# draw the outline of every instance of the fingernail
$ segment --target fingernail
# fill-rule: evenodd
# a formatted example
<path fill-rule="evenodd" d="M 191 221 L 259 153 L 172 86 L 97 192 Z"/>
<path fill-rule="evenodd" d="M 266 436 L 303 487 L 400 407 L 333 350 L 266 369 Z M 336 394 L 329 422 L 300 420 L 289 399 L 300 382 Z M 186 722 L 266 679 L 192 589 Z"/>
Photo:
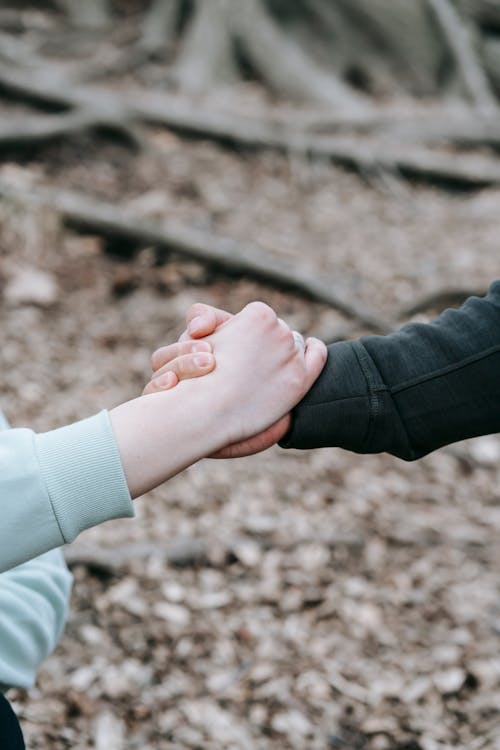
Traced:
<path fill-rule="evenodd" d="M 171 372 L 167 372 L 157 378 L 153 379 L 153 385 L 158 388 L 166 388 L 172 386 L 175 378 L 175 375 Z"/>
<path fill-rule="evenodd" d="M 192 353 L 203 352 L 210 352 L 211 350 L 210 344 L 207 342 L 196 342 L 198 343 L 194 343 L 191 347 L 191 351 Z"/>
<path fill-rule="evenodd" d="M 204 369 L 212 365 L 212 356 L 207 353 L 201 353 L 194 357 L 194 362 L 195 366 Z"/>

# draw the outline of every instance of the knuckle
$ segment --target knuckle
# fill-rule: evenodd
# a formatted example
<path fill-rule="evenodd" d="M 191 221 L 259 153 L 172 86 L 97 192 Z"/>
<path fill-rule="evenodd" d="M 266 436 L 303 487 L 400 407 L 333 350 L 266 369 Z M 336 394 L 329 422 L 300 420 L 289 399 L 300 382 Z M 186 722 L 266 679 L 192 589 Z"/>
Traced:
<path fill-rule="evenodd" d="M 204 314 L 207 310 L 207 305 L 200 303 L 193 303 L 189 308 L 186 314 L 186 320 L 189 324 L 194 318 Z"/>
<path fill-rule="evenodd" d="M 276 315 L 274 311 L 270 306 L 265 303 L 261 301 L 253 301 L 247 305 L 247 310 L 254 316 L 258 319 L 264 322 L 272 322 L 277 320 Z"/>
<path fill-rule="evenodd" d="M 174 370 L 176 374 L 180 377 L 186 377 L 194 368 L 193 358 L 191 354 L 186 354 L 176 359 Z"/>

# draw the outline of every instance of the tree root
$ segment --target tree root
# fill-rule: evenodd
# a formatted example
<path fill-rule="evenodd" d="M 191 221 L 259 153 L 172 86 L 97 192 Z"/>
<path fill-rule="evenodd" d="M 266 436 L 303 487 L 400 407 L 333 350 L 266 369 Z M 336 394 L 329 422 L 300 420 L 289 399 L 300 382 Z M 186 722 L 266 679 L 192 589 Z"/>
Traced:
<path fill-rule="evenodd" d="M 186 34 L 174 72 L 176 82 L 181 90 L 190 94 L 199 94 L 223 84 L 234 82 L 239 78 L 234 54 L 231 24 L 232 6 L 233 0 L 204 0 L 197 5 Z"/>
<path fill-rule="evenodd" d="M 181 90 L 202 93 L 252 72 L 270 89 L 287 98 L 312 102 L 341 111 L 360 111 L 371 108 L 371 102 L 360 90 L 390 93 L 404 91 L 421 96 L 438 94 L 446 85 L 445 66 L 451 53 L 467 96 L 480 108 L 498 106 L 470 34 L 474 27 L 479 34 L 497 34 L 500 22 L 500 11 L 497 0 L 337 0 L 314 0 L 289 3 L 263 0 L 149 0 L 142 14 L 137 45 L 114 64 L 119 70 L 145 62 L 154 54 L 177 51 L 174 45 L 180 35 L 180 53 L 173 71 L 167 73 L 169 81 L 176 80 Z M 107 28 L 113 17 L 111 0 L 51 0 L 66 11 L 71 22 L 82 30 Z"/>
<path fill-rule="evenodd" d="M 263 7 L 262 0 L 239 0 L 234 17 L 234 32 L 240 44 L 246 52 L 253 66 L 272 89 L 292 98 L 322 104 L 343 111 L 355 112 L 370 108 L 368 101 L 358 94 L 331 71 L 324 71 L 297 45 L 286 36 Z"/>
<path fill-rule="evenodd" d="M 474 20 L 478 25 L 491 31 L 497 33 L 500 31 L 500 6 L 497 0 L 459 0 L 460 6 L 466 14 Z"/>
<path fill-rule="evenodd" d="M 458 160 L 454 155 L 423 148 L 403 148 L 390 141 L 365 141 L 349 138 L 326 136 L 313 136 L 302 130 L 292 129 L 277 123 L 270 124 L 262 121 L 216 112 L 202 111 L 195 103 L 174 97 L 140 91 L 116 94 L 105 89 L 72 85 L 65 76 L 49 67 L 38 71 L 30 70 L 29 74 L 0 64 L 0 86 L 14 93 L 24 100 L 55 104 L 84 113 L 82 122 L 86 117 L 123 129 L 123 125 L 139 121 L 160 124 L 180 133 L 214 140 L 240 148 L 271 149 L 312 158 L 326 159 L 357 170 L 363 174 L 385 170 L 424 180 L 474 187 L 500 184 L 500 166 L 494 159 L 464 155 Z M 470 131 L 459 132 L 457 123 L 448 126 L 449 140 L 470 142 L 483 139 L 498 142 L 500 128 L 492 117 L 475 122 L 475 132 L 471 132 L 471 120 L 466 120 Z M 447 140 L 447 133 L 430 129 L 429 139 Z"/>
<path fill-rule="evenodd" d="M 123 140 L 129 146 L 138 151 L 144 149 L 144 142 L 142 136 L 135 131 L 132 123 L 119 122 L 115 119 L 108 120 L 106 117 L 78 111 L 58 115 L 36 116 L 29 118 L 8 120 L 0 123 L 0 149 L 16 147 L 21 148 L 30 148 L 89 131 L 102 129 L 113 133 Z"/>
<path fill-rule="evenodd" d="M 382 110 L 354 117 L 329 115 L 315 112 L 298 113 L 296 117 L 296 127 L 310 135 L 329 135 L 346 133 L 383 139 L 395 143 L 409 143 L 424 145 L 450 145 L 473 148 L 490 147 L 500 149 L 500 123 L 496 113 L 478 112 L 462 106 L 456 107 L 439 106 L 415 111 Z M 283 127 L 287 124 L 280 118 L 276 122 Z"/>
<path fill-rule="evenodd" d="M 351 23 L 375 44 L 383 60 L 390 59 L 397 78 L 407 91 L 420 95 L 436 94 L 438 89 L 438 73 L 444 57 L 440 36 L 427 11 L 424 0 L 357 0 L 336 0 L 335 4 Z M 361 66 L 365 67 L 370 62 L 364 59 L 364 46 L 358 52 Z"/>
<path fill-rule="evenodd" d="M 456 11 L 450 0 L 427 0 L 429 6 L 436 18 L 443 32 L 456 63 L 465 91 L 472 102 L 479 108 L 490 110 L 498 109 L 498 104 L 495 96 L 491 89 L 488 79 L 473 46 L 469 31 Z"/>
<path fill-rule="evenodd" d="M 129 98 L 129 105 L 134 116 L 144 121 L 163 125 L 179 133 L 214 140 L 240 148 L 277 150 L 284 153 L 329 160 L 364 173 L 385 170 L 428 181 L 474 187 L 500 184 L 500 164 L 491 158 L 463 155 L 458 160 L 455 155 L 430 149 L 416 147 L 409 150 L 391 142 L 378 140 L 364 141 L 352 138 L 312 136 L 304 131 L 285 128 L 281 125 L 216 112 L 204 112 L 185 101 L 172 99 L 168 103 L 164 97 L 139 93 Z M 454 125 L 450 126 L 449 133 L 436 131 L 429 134 L 430 140 L 476 142 L 484 143 L 485 139 L 480 132 L 488 134 L 488 139 L 497 143 L 500 135 L 500 126 L 493 118 L 475 123 L 476 131 L 454 132 Z"/>
<path fill-rule="evenodd" d="M 335 284 L 320 280 L 304 269 L 298 268 L 286 268 L 281 260 L 273 258 L 259 247 L 188 228 L 168 229 L 160 225 L 131 217 L 130 212 L 119 207 L 92 200 L 83 195 L 66 191 L 57 192 L 46 189 L 38 189 L 31 191 L 21 190 L 0 182 L 0 197 L 20 202 L 46 206 L 60 215 L 67 225 L 79 231 L 88 231 L 108 237 L 131 241 L 140 245 L 154 245 L 197 261 L 214 266 L 229 274 L 246 276 L 271 285 L 299 293 L 314 301 L 330 306 L 362 324 L 368 329 L 382 333 L 392 330 L 392 326 L 372 312 L 357 304 L 336 288 Z"/>
<path fill-rule="evenodd" d="M 152 56 L 164 52 L 173 44 L 179 4 L 177 0 L 153 0 L 150 8 L 145 15 L 143 19 L 141 37 L 139 43 L 139 49 L 148 56 Z"/>
<path fill-rule="evenodd" d="M 71 21 L 75 26 L 91 29 L 100 30 L 111 22 L 111 14 L 109 0 L 85 0 L 83 3 L 82 0 L 64 0 L 61 4 L 65 5 Z"/>
<path fill-rule="evenodd" d="M 487 37 L 483 44 L 482 53 L 485 66 L 491 81 L 496 91 L 500 93 L 500 42 L 498 36 Z"/>

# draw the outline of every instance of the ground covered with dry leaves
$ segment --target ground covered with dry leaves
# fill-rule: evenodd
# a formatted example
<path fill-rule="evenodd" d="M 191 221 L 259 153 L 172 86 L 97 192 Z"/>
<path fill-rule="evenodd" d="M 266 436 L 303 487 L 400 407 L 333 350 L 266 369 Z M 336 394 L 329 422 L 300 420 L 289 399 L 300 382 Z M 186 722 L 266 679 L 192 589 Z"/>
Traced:
<path fill-rule="evenodd" d="M 137 503 L 137 519 L 109 523 L 86 533 L 67 551 L 76 581 L 69 620 L 61 645 L 41 670 L 36 689 L 10 692 L 23 725 L 29 750 L 157 750 L 197 748 L 205 750 L 327 750 L 427 750 L 500 748 L 500 440 L 487 436 L 409 465 L 387 456 L 359 457 L 334 448 L 307 453 L 273 449 L 262 455 L 233 462 L 203 461 Z M 0 176 L 16 183 L 60 186 L 126 205 L 138 215 L 255 242 L 290 266 L 299 263 L 341 286 L 347 294 L 393 320 L 415 299 L 446 286 L 484 290 L 498 273 L 500 227 L 499 192 L 449 194 L 436 188 L 397 182 L 370 184 L 331 166 L 264 154 L 237 155 L 208 143 L 191 143 L 159 130 L 153 134 L 154 151 L 133 157 L 126 149 L 82 137 L 13 161 L 3 157 Z M 4 201 L 0 206 L 1 402 L 13 424 L 48 430 L 138 394 L 149 375 L 149 352 L 181 333 L 185 308 L 199 299 L 236 310 L 256 297 L 271 303 L 296 329 L 322 336 L 342 329 L 346 322 L 337 312 L 247 279 L 231 279 L 195 263 L 143 247 L 127 261 L 115 254 L 124 248 L 63 230 L 52 213 Z"/>

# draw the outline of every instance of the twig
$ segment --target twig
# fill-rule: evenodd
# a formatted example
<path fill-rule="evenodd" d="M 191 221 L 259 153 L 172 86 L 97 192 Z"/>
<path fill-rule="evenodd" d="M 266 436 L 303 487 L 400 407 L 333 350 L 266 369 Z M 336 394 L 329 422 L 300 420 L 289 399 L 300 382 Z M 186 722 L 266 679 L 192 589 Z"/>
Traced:
<path fill-rule="evenodd" d="M 198 261 L 216 266 L 227 273 L 248 276 L 260 281 L 297 292 L 313 300 L 330 306 L 358 321 L 371 330 L 386 333 L 392 329 L 391 325 L 369 310 L 347 298 L 334 284 L 317 278 L 304 269 L 285 267 L 282 260 L 274 258 L 257 246 L 237 242 L 230 239 L 188 228 L 166 228 L 161 225 L 135 218 L 122 208 L 93 200 L 81 194 L 66 191 L 56 192 L 46 189 L 39 189 L 32 191 L 22 190 L 0 182 L 0 197 L 46 206 L 59 213 L 67 225 L 79 230 L 95 232 L 105 236 L 130 240 L 140 245 L 156 245 Z"/>
<path fill-rule="evenodd" d="M 173 543 L 145 542 L 126 543 L 118 546 L 104 548 L 98 545 L 78 543 L 64 548 L 64 554 L 67 564 L 72 567 L 80 565 L 114 575 L 121 574 L 126 567 L 133 561 L 146 561 L 154 557 L 176 567 L 189 567 L 205 564 L 207 560 L 207 544 L 203 540 L 195 538 L 180 539 Z"/>

